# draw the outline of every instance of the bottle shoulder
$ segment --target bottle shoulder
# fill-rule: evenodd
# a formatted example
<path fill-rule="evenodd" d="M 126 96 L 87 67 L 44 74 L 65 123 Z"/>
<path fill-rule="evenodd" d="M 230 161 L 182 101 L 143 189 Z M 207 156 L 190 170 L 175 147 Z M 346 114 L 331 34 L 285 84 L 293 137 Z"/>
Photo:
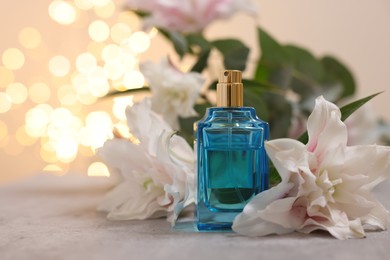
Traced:
<path fill-rule="evenodd" d="M 208 108 L 204 116 L 198 123 L 198 127 L 226 125 L 226 126 L 230 125 L 234 127 L 240 127 L 241 125 L 244 127 L 249 125 L 253 127 L 268 127 L 268 123 L 262 120 L 258 117 L 254 108 L 252 107 L 225 108 L 223 107 L 212 107 Z"/>

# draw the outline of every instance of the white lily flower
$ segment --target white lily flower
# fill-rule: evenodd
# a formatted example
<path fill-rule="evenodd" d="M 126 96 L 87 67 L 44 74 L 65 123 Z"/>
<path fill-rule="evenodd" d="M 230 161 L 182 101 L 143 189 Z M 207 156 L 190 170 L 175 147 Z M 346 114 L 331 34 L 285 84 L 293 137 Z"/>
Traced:
<path fill-rule="evenodd" d="M 182 137 L 176 136 L 168 124 L 157 114 L 151 111 L 150 99 L 144 99 L 144 101 L 126 109 L 126 113 L 129 130 L 133 137 L 129 140 L 119 136 L 106 142 L 103 147 L 98 150 L 98 154 L 103 158 L 110 167 L 118 170 L 123 178 L 122 182 L 105 196 L 97 210 L 108 212 L 108 218 L 114 220 L 125 220 L 154 218 L 168 215 L 168 219 L 172 224 L 176 219 L 181 209 L 193 201 L 193 192 L 186 191 L 189 180 L 193 179 L 193 150 Z"/>
<path fill-rule="evenodd" d="M 269 156 L 282 178 L 281 183 L 275 187 L 259 194 L 248 203 L 241 214 L 236 217 L 233 226 L 233 230 L 241 234 L 252 236 L 262 236 L 270 234 L 281 234 L 296 231 L 307 233 L 317 230 L 325 230 L 338 239 L 358 238 L 366 236 L 363 225 L 367 224 L 381 230 L 389 229 L 390 223 L 390 214 L 370 193 L 375 186 L 390 176 L 390 147 L 373 145 L 347 146 L 347 128 L 341 120 L 341 112 L 337 106 L 327 101 L 322 97 L 318 97 L 315 107 L 307 122 L 309 141 L 307 146 L 293 139 L 277 139 L 266 143 L 266 149 Z"/>
<path fill-rule="evenodd" d="M 150 86 L 152 97 L 152 109 L 156 112 L 162 115 L 164 119 L 173 129 L 177 130 L 179 129 L 178 116 L 185 118 L 188 117 L 196 116 L 197 114 L 193 107 L 200 94 L 204 80 L 204 79 L 200 73 L 193 72 L 185 73 L 174 67 L 167 58 L 163 58 L 159 64 L 148 62 L 141 64 L 140 68 Z"/>
<path fill-rule="evenodd" d="M 127 4 L 129 7 L 148 12 L 151 14 L 144 19 L 147 25 L 159 27 L 169 31 L 184 32 L 198 32 L 204 29 L 210 23 L 218 19 L 225 19 L 230 17 L 236 13 L 242 11 L 254 16 L 257 15 L 256 6 L 249 0 L 166 0 L 127 0 Z"/>

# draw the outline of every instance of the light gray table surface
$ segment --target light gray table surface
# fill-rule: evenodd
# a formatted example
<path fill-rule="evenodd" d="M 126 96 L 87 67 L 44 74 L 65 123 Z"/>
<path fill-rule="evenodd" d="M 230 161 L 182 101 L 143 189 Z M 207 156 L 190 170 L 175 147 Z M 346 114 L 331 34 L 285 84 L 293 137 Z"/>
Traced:
<path fill-rule="evenodd" d="M 317 260 L 324 259 L 330 260 L 339 259 L 390 259 L 390 232 L 368 232 L 366 238 L 341 241 L 337 240 L 323 232 L 306 235 L 296 233 L 280 236 L 271 236 L 256 238 L 243 237 L 233 233 L 201 233 L 171 229 L 170 225 L 163 219 L 140 221 L 130 221 L 114 222 L 106 220 L 105 215 L 94 210 L 104 194 L 114 184 L 106 178 L 90 178 L 72 175 L 60 177 L 39 175 L 30 179 L 0 186 L 0 259 L 107 259 L 111 260 L 120 259 L 238 259 L 313 259 Z M 375 193 L 387 208 L 390 209 L 390 182 L 386 182 L 377 188 Z"/>

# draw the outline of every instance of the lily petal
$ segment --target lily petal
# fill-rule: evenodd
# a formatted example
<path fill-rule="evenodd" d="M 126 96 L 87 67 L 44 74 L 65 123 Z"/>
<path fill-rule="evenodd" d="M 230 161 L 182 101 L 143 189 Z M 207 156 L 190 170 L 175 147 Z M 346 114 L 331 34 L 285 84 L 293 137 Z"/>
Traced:
<path fill-rule="evenodd" d="M 305 158 L 302 154 L 306 154 L 306 147 L 300 142 L 295 140 L 284 138 L 286 139 L 278 139 L 265 142 L 265 148 L 268 155 L 283 180 L 287 180 L 291 177 L 291 172 L 296 172 L 298 167 L 302 164 L 307 165 Z"/>
<path fill-rule="evenodd" d="M 390 212 L 380 203 L 371 195 L 370 194 L 369 198 L 371 202 L 375 204 L 375 205 L 371 211 L 366 216 L 362 217 L 362 220 L 363 224 L 367 224 L 372 226 L 379 230 L 385 230 L 390 228 Z"/>
<path fill-rule="evenodd" d="M 345 124 L 341 120 L 341 114 L 340 110 L 337 106 L 330 102 L 324 99 L 322 95 L 315 100 L 315 106 L 311 115 L 309 116 L 307 124 L 307 129 L 309 137 L 309 141 L 307 145 L 309 152 L 315 152 L 320 156 L 327 151 L 331 150 L 332 147 L 342 145 L 345 147 L 347 143 L 347 130 Z"/>
<path fill-rule="evenodd" d="M 274 187 L 255 196 L 245 207 L 242 213 L 238 215 L 235 219 L 233 223 L 232 229 L 236 232 L 244 235 L 251 236 L 262 236 L 272 234 L 282 234 L 291 232 L 295 229 L 290 228 L 286 228 L 280 225 L 275 223 L 271 223 L 262 219 L 260 216 L 267 206 L 271 202 L 281 198 L 285 197 L 294 184 L 291 183 L 283 182 L 278 185 Z"/>
<path fill-rule="evenodd" d="M 98 149 L 97 153 L 105 162 L 109 162 L 110 166 L 120 171 L 123 178 L 127 179 L 131 175 L 128 167 L 127 163 L 130 159 L 133 162 L 131 166 L 131 170 L 142 172 L 150 164 L 149 159 L 145 154 L 143 150 L 138 146 L 124 139 L 114 139 L 105 141 L 104 148 Z"/>
<path fill-rule="evenodd" d="M 158 146 L 158 139 L 162 131 L 171 129 L 169 125 L 164 121 L 162 117 L 151 110 L 151 103 L 150 99 L 146 98 L 139 103 L 134 104 L 132 107 L 127 107 L 126 112 L 127 122 L 130 132 L 137 137 L 144 146 L 147 147 L 147 151 L 154 156 Z"/>
<path fill-rule="evenodd" d="M 299 232 L 307 234 L 312 232 L 316 230 L 323 230 L 328 231 L 331 235 L 340 240 L 345 240 L 351 238 L 365 238 L 365 233 L 359 219 L 350 221 L 343 219 L 337 218 L 338 222 L 333 222 L 325 221 L 319 222 L 312 219 L 308 219 L 302 227 L 298 229 Z"/>
<path fill-rule="evenodd" d="M 156 197 L 163 196 L 164 192 L 162 189 L 150 188 L 145 189 L 129 181 L 124 181 L 107 194 L 98 207 L 99 211 L 109 212 L 107 218 L 111 220 L 122 220 L 137 219 L 158 218 L 167 215 L 165 207 L 158 205 Z"/>

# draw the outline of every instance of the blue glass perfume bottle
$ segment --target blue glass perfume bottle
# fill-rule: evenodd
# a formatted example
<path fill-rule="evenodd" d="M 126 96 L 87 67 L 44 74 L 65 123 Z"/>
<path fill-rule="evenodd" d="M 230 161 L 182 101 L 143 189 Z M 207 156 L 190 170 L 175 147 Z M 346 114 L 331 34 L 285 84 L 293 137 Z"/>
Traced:
<path fill-rule="evenodd" d="M 196 210 L 197 226 L 198 230 L 230 230 L 234 219 L 243 209 L 249 200 L 262 191 L 268 189 L 268 159 L 264 147 L 264 141 L 269 138 L 269 127 L 267 123 L 259 119 L 256 115 L 255 109 L 251 107 L 243 107 L 243 87 L 240 71 L 232 70 L 226 70 L 221 73 L 217 87 L 217 107 L 208 108 L 205 115 L 198 123 L 195 130 L 197 157 L 197 187 Z"/>

